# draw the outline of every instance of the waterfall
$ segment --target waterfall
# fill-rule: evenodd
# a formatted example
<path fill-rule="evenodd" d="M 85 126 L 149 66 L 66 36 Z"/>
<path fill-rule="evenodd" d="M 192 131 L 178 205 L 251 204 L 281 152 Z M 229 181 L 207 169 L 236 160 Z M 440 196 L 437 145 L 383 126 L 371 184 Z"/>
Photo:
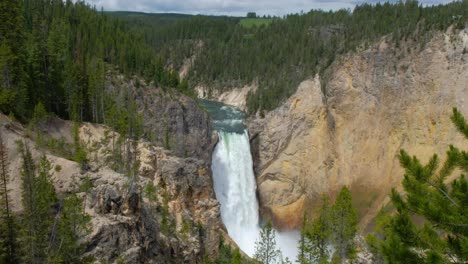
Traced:
<path fill-rule="evenodd" d="M 200 100 L 201 104 L 210 114 L 213 119 L 213 123 L 214 127 L 218 132 L 219 141 L 214 151 L 212 158 L 212 167 L 214 187 L 217 198 L 221 206 L 221 214 L 222 220 L 226 227 L 229 235 L 237 244 L 242 251 L 252 257 L 255 252 L 255 243 L 259 237 L 260 231 L 259 220 L 258 203 L 256 195 L 256 181 L 253 169 L 253 163 L 250 148 L 249 135 L 243 123 L 244 115 L 242 112 L 234 108 L 215 102 L 204 100 Z M 289 257 L 294 262 L 297 252 L 297 245 L 299 238 L 299 234 L 296 230 L 291 232 L 278 232 L 276 238 L 277 246 L 282 252 L 284 257 Z"/>
<path fill-rule="evenodd" d="M 251 256 L 254 254 L 255 244 L 259 234 L 258 220 L 258 205 L 256 197 L 256 185 L 250 149 L 248 133 L 245 129 L 242 134 L 222 131 L 218 132 L 219 138 L 219 142 L 214 151 L 212 159 L 212 167 L 214 186 L 217 198 L 221 205 L 221 216 L 230 236 L 247 255 Z"/>

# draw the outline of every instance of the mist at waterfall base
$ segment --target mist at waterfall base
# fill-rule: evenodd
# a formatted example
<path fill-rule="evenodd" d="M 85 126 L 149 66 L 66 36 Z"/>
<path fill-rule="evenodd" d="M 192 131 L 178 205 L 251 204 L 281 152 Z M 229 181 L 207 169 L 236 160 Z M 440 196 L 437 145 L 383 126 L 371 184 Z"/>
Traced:
<path fill-rule="evenodd" d="M 212 167 L 214 186 L 216 196 L 221 206 L 221 216 L 224 223 L 230 236 L 245 253 L 252 257 L 255 252 L 255 243 L 259 238 L 261 228 L 259 222 L 258 204 L 256 194 L 256 184 L 250 148 L 249 136 L 243 122 L 244 118 L 244 114 L 240 111 L 234 108 L 212 101 L 202 100 L 202 104 L 212 117 L 214 128 L 218 131 L 219 141 L 214 151 L 212 158 Z M 299 234 L 296 230 L 289 232 L 276 232 L 276 239 L 277 247 L 281 250 L 283 257 L 287 257 L 293 261 L 296 259 Z"/>

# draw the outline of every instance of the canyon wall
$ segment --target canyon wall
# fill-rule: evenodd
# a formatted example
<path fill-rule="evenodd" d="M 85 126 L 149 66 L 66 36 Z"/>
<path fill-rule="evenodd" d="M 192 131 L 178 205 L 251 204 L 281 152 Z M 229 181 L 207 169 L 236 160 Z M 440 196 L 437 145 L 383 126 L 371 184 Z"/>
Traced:
<path fill-rule="evenodd" d="M 107 77 L 107 90 L 109 93 L 116 94 L 118 98 L 125 98 L 127 92 L 135 100 L 137 111 L 141 114 L 143 121 L 144 137 L 158 146 L 171 150 L 172 154 L 181 157 L 190 157 L 199 158 L 207 162 L 211 162 L 211 153 L 217 140 L 213 131 L 210 118 L 206 112 L 201 110 L 196 101 L 189 97 L 173 90 L 165 90 L 152 84 L 148 84 L 136 77 L 130 80 L 111 72 Z"/>
<path fill-rule="evenodd" d="M 7 149 L 10 175 L 8 187 L 11 191 L 12 207 L 18 213 L 22 212 L 21 193 L 21 178 L 22 158 L 16 142 L 20 141 L 29 146 L 35 161 L 44 154 L 52 164 L 52 178 L 58 196 L 63 197 L 71 193 L 77 193 L 84 201 L 84 210 L 91 218 L 92 232 L 79 241 L 86 243 L 86 255 L 93 256 L 99 261 L 110 263 L 122 261 L 126 263 L 199 263 L 205 257 L 216 257 L 220 238 L 230 242 L 220 216 L 220 208 L 214 193 L 210 167 L 212 149 L 216 141 L 212 133 L 211 123 L 207 113 L 201 110 L 193 99 L 176 93 L 169 94 L 155 87 L 135 85 L 135 80 L 131 81 L 115 75 L 110 77 L 106 83 L 109 92 L 131 91 L 138 104 L 138 109 L 144 118 L 145 139 L 135 141 L 119 139 L 119 135 L 107 126 L 87 123 L 80 124 L 78 132 L 82 147 L 86 150 L 88 162 L 84 168 L 73 160 L 74 138 L 74 123 L 49 116 L 28 128 L 0 113 L 0 130 Z M 135 175 L 130 175 L 121 163 L 129 161 L 130 157 L 136 157 L 140 163 Z M 170 150 L 163 148 L 166 133 L 170 141 Z M 89 191 L 83 191 L 81 187 L 88 180 L 92 186 Z M 115 153 L 123 155 L 119 161 Z M 152 185 L 153 193 L 148 191 Z"/>
<path fill-rule="evenodd" d="M 298 228 L 305 209 L 312 209 L 322 193 L 335 195 L 344 184 L 350 188 L 361 219 L 360 224 L 363 229 L 369 226 L 381 206 L 388 202 L 388 193 L 393 186 L 399 188 L 403 175 L 397 156 L 402 148 L 426 162 L 432 154 L 437 153 L 445 160 L 444 154 L 451 143 L 466 149 L 468 144 L 457 132 L 450 120 L 452 108 L 457 106 L 464 115 L 468 117 L 468 30 L 453 32 L 450 28 L 447 32 L 435 34 L 431 41 L 421 49 L 421 43 L 403 42 L 398 49 L 391 41 L 384 38 L 368 49 L 341 56 L 333 63 L 324 76 L 312 78 L 303 82 L 295 94 L 282 105 L 262 118 L 258 116 L 248 121 L 258 186 L 258 193 L 262 217 L 271 218 L 277 227 L 285 229 Z"/>

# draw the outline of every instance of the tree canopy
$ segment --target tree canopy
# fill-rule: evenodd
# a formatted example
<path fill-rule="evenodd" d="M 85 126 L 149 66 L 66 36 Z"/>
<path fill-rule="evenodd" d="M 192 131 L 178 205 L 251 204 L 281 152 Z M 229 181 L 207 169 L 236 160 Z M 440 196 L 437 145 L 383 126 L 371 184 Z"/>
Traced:
<path fill-rule="evenodd" d="M 310 220 L 305 213 L 298 250 L 297 262 L 301 264 L 324 263 L 328 263 L 332 252 L 335 252 L 332 258 L 342 260 L 355 258 L 355 249 L 354 240 L 357 233 L 357 225 L 358 215 L 352 203 L 352 197 L 348 188 L 345 185 L 340 191 L 334 203 L 332 203 L 327 195 L 322 195 L 320 205 L 314 213 L 315 218 Z"/>
<path fill-rule="evenodd" d="M 47 112 L 52 112 L 63 118 L 81 121 L 105 122 L 108 110 L 112 107 L 114 96 L 106 93 L 104 84 L 107 71 L 114 68 L 128 76 L 137 75 L 162 87 L 177 89 L 185 93 L 193 93 L 192 87 L 201 84 L 218 91 L 253 83 L 259 84 L 259 89 L 248 96 L 248 107 L 250 114 L 260 110 L 271 110 L 292 94 L 300 82 L 325 71 L 338 55 L 364 47 L 384 36 L 389 36 L 397 47 L 401 41 L 416 41 L 423 47 L 434 31 L 443 30 L 453 24 L 457 28 L 464 28 L 468 17 L 468 1 L 457 1 L 444 5 L 424 7 L 416 1 L 403 1 L 396 3 L 361 4 L 353 10 L 324 11 L 314 10 L 304 14 L 291 14 L 281 18 L 274 18 L 254 27 L 242 27 L 241 18 L 227 17 L 146 14 L 124 12 L 108 13 L 90 6 L 83 1 L 5 0 L 0 5 L 3 22 L 0 27 L 0 111 L 12 114 L 24 121 L 31 119 L 36 104 L 42 103 Z M 179 80 L 178 71 L 190 61 L 186 83 Z"/>
<path fill-rule="evenodd" d="M 440 158 L 434 154 L 427 164 L 423 164 L 416 156 L 411 157 L 406 151 L 401 150 L 399 157 L 401 166 L 405 169 L 403 184 L 404 193 L 392 189 L 391 200 L 396 212 L 381 213 L 377 226 L 375 234 L 368 237 L 368 241 L 375 251 L 377 255 L 387 262 L 392 263 L 462 263 L 468 261 L 468 182 L 465 177 L 465 173 L 468 172 L 468 153 L 452 145 L 448 149 L 445 162 L 440 167 Z M 461 134 L 468 140 L 468 125 L 459 111 L 454 108 L 452 118 L 453 122 Z M 457 168 L 462 174 L 448 184 L 449 179 L 456 173 Z M 419 219 L 418 223 L 414 219 Z"/>

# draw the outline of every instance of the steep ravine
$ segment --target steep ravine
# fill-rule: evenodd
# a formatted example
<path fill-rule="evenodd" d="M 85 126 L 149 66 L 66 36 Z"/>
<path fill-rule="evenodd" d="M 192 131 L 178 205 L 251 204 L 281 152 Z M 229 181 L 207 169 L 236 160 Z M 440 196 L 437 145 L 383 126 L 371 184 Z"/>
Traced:
<path fill-rule="evenodd" d="M 452 107 L 458 107 L 464 115 L 468 114 L 468 53 L 468 28 L 460 32 L 437 33 L 422 51 L 419 43 L 403 42 L 400 49 L 384 38 L 366 50 L 339 57 L 323 76 L 317 76 L 302 83 L 295 94 L 281 106 L 266 114 L 265 118 L 255 117 L 248 122 L 258 188 L 260 208 L 263 217 L 271 218 L 277 227 L 285 229 L 298 228 L 304 209 L 313 208 L 321 193 L 334 195 L 343 184 L 350 187 L 361 218 L 361 228 L 369 225 L 381 206 L 387 202 L 389 190 L 400 185 L 403 175 L 396 156 L 402 148 L 426 161 L 433 152 L 443 156 L 449 144 L 463 142 L 449 120 Z"/>

